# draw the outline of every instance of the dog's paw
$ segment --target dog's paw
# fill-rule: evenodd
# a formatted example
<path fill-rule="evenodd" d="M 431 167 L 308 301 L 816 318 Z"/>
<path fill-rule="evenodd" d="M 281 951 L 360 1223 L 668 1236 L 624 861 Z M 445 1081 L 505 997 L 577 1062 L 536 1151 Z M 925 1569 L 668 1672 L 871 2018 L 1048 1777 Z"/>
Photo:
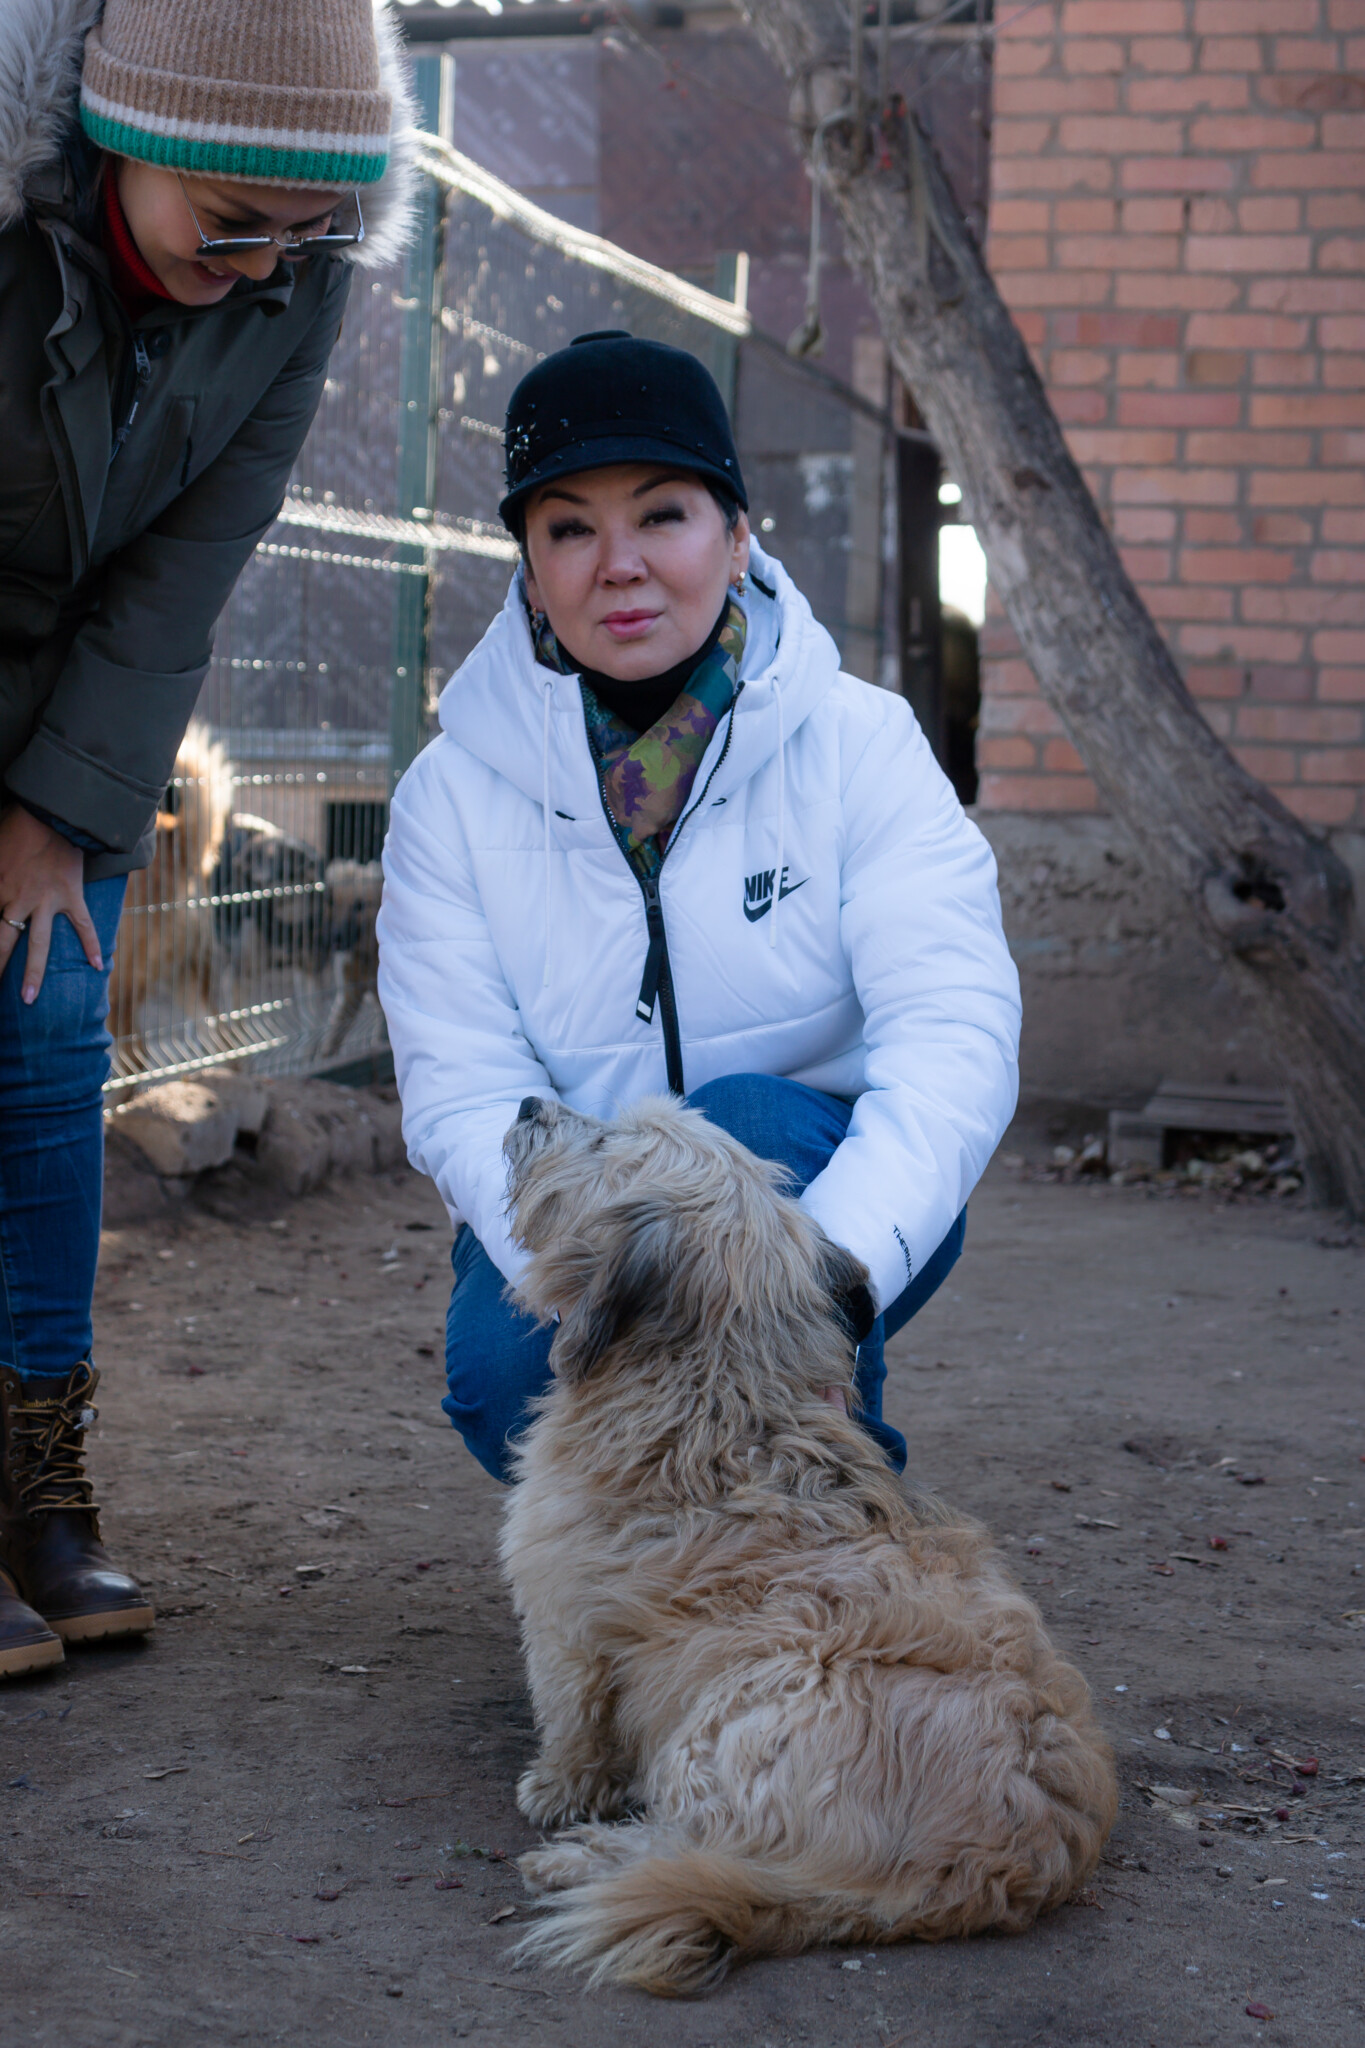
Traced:
<path fill-rule="evenodd" d="M 570 1889 L 585 1880 L 591 1859 L 580 1845 L 572 1842 L 563 1842 L 524 1854 L 517 1859 L 519 1871 L 528 1890 L 537 1895 Z"/>
<path fill-rule="evenodd" d="M 561 1774 L 545 1763 L 537 1763 L 524 1772 L 517 1785 L 516 1802 L 523 1815 L 534 1825 L 547 1829 L 561 1827 L 584 1817 L 574 1786 L 566 1781 Z"/>
<path fill-rule="evenodd" d="M 584 1821 L 617 1819 L 628 1811 L 627 1787 L 600 1772 L 567 1775 L 543 1760 L 530 1767 L 519 1780 L 516 1797 L 520 1812 L 536 1826 L 549 1830 Z"/>

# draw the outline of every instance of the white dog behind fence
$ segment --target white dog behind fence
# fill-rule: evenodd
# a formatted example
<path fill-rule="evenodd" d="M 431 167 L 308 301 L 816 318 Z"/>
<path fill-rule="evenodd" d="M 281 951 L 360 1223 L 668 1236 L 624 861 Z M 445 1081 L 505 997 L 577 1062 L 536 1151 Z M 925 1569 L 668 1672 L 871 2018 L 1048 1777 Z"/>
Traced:
<path fill-rule="evenodd" d="M 765 1165 L 695 1112 L 664 1101 L 642 1103 L 612 1126 L 533 1099 L 507 1137 L 516 1230 L 534 1257 L 519 1293 L 530 1312 L 561 1318 L 552 1353 L 555 1380 L 521 1446 L 502 1550 L 521 1623 L 541 1752 L 517 1788 L 523 1813 L 560 1835 L 520 1864 L 550 1913 L 523 1941 L 525 1952 L 668 1995 L 704 1990 L 735 1957 L 1023 1927 L 1076 1892 L 1094 1869 L 1118 1804 L 1113 1767 L 1081 1676 L 1052 1649 L 1036 1607 L 1012 1584 L 982 1527 L 902 1488 L 867 1435 L 820 1393 L 849 1376 L 848 1348 L 829 1311 L 829 1288 L 864 1270 L 826 1238 Z"/>

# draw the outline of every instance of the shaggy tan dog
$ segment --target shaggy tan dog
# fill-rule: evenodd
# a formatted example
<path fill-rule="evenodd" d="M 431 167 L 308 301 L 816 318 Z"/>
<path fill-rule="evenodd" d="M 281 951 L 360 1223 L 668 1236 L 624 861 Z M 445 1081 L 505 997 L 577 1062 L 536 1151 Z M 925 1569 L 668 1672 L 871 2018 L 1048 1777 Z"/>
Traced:
<path fill-rule="evenodd" d="M 820 1393 L 850 1376 L 849 1349 L 829 1310 L 829 1285 L 865 1275 L 778 1186 L 781 1175 L 692 1111 L 662 1100 L 643 1102 L 612 1125 L 530 1098 L 506 1140 L 516 1232 L 534 1256 L 519 1295 L 533 1314 L 562 1317 L 551 1356 L 556 1379 L 522 1443 L 502 1540 L 527 1656 L 541 1754 L 517 1787 L 522 1812 L 546 1829 L 575 1824 L 519 1866 L 553 1911 L 522 1943 L 526 1952 L 667 1995 L 706 1989 L 735 1957 L 1027 1927 L 1040 1912 L 1069 1898 L 1093 1871 L 1117 1806 L 1113 1766 L 1080 1675 L 1054 1652 L 1035 1606 L 1010 1582 L 983 1528 L 902 1488 L 867 1435 Z"/>
<path fill-rule="evenodd" d="M 148 1015 L 160 1009 L 166 1035 L 191 1036 L 201 1016 L 213 1010 L 215 993 L 215 943 L 209 879 L 219 855 L 231 808 L 232 780 L 226 753 L 203 724 L 192 721 L 177 753 L 174 774 L 157 817 L 154 849 L 149 866 L 130 874 L 111 975 L 109 1026 L 125 1068 L 146 1068 L 153 1064 L 148 1041 L 156 1036 Z"/>

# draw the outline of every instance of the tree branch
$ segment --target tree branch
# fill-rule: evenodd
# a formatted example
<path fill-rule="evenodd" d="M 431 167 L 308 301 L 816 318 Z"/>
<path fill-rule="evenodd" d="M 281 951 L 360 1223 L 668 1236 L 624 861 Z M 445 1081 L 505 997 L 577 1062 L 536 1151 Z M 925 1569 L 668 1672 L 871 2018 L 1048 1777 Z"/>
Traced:
<path fill-rule="evenodd" d="M 978 253 L 932 147 L 897 100 L 879 110 L 864 78 L 859 98 L 874 122 L 870 139 L 854 120 L 848 17 L 834 0 L 746 0 L 750 25 L 791 85 L 794 138 L 838 213 L 850 256 L 872 298 L 890 354 L 963 492 L 964 508 L 985 547 L 992 581 L 1047 701 L 1054 707 L 1109 809 L 1126 824 L 1148 865 L 1180 887 L 1211 945 L 1227 959 L 1235 981 L 1259 1010 L 1292 1096 L 1311 1185 L 1321 1200 L 1343 1201 L 1365 1218 L 1365 958 L 1351 928 L 1352 887 L 1346 866 L 1237 762 L 1205 721 L 1125 570 L 1062 434 L 1029 354 Z"/>

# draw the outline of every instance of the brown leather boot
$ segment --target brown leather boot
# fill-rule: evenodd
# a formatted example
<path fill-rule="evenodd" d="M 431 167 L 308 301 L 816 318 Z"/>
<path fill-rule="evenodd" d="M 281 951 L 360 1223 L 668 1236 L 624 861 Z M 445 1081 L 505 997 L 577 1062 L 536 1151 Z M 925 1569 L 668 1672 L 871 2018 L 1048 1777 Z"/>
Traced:
<path fill-rule="evenodd" d="M 99 1523 L 90 1483 L 83 1471 L 83 1435 L 96 1416 L 90 1402 L 98 1382 L 98 1373 L 85 1361 L 66 1377 L 21 1378 L 11 1369 L 0 1370 L 0 1569 L 7 1573 L 21 1597 L 67 1643 L 150 1632 L 154 1624 L 154 1611 L 135 1581 L 115 1567 L 99 1540 Z"/>
<path fill-rule="evenodd" d="M 34 1611 L 21 1600 L 13 1583 L 7 1573 L 0 1571 L 0 1679 L 27 1674 L 62 1662 L 64 1654 L 61 1640 Z"/>

